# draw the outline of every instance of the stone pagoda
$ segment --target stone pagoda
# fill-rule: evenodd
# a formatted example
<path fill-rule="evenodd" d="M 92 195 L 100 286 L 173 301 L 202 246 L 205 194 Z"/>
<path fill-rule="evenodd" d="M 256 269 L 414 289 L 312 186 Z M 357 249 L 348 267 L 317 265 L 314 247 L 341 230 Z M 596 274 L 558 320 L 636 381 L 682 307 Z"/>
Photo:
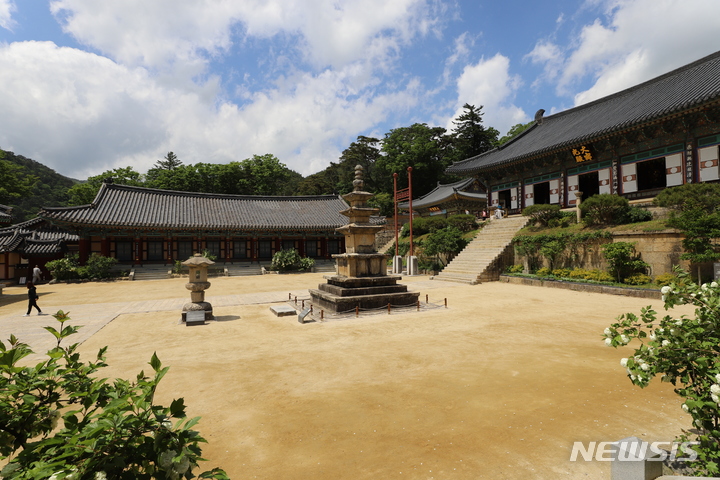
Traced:
<path fill-rule="evenodd" d="M 336 260 L 336 275 L 325 276 L 327 283 L 319 285 L 318 289 L 310 289 L 312 303 L 318 308 L 335 313 L 350 311 L 356 308 L 367 309 L 385 307 L 389 304 L 396 306 L 414 305 L 418 301 L 419 293 L 408 292 L 406 286 L 396 284 L 402 277 L 395 275 L 387 275 L 387 255 L 379 253 L 375 250 L 375 234 L 384 227 L 370 224 L 370 216 L 378 213 L 379 209 L 367 206 L 367 201 L 374 195 L 363 190 L 363 168 L 358 164 L 355 169 L 354 191 L 342 196 L 351 207 L 339 213 L 349 218 L 349 223 L 335 230 L 344 234 L 346 253 L 332 255 Z"/>

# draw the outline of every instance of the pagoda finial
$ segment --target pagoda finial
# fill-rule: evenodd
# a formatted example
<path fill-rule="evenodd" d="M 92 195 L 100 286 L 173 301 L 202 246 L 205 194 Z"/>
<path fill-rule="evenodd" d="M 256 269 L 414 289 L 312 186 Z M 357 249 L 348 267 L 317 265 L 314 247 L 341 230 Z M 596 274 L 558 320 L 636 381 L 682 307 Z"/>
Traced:
<path fill-rule="evenodd" d="M 359 164 L 355 166 L 355 180 L 353 181 L 354 191 L 358 192 L 362 190 L 364 185 L 363 176 L 363 167 Z"/>

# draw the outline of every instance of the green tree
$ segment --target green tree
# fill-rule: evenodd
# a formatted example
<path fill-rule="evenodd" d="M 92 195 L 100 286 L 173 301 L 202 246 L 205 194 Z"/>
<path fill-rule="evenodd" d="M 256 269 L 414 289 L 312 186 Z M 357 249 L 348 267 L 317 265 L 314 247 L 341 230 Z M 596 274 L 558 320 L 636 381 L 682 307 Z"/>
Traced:
<path fill-rule="evenodd" d="M 122 479 L 147 479 L 194 478 L 192 471 L 202 459 L 200 443 L 205 441 L 193 427 L 200 418 L 186 419 L 184 399 L 175 399 L 168 408 L 155 403 L 154 397 L 158 384 L 168 371 L 154 353 L 149 363 L 153 372 L 149 377 L 140 371 L 135 381 L 117 379 L 111 382 L 97 374 L 105 366 L 106 347 L 100 349 L 95 360 L 90 362 L 81 361 L 77 343 L 66 347 L 61 343 L 81 327 L 69 325 L 69 316 L 60 310 L 54 316 L 60 325 L 44 327 L 57 341 L 56 346 L 48 352 L 45 360 L 24 367 L 18 364 L 33 351 L 12 335 L 7 345 L 0 341 L 0 460 L 11 458 L 0 474 L 5 479 L 58 479 L 95 480 L 99 478 Z M 220 468 L 200 474 L 200 478 L 228 479 Z"/>
<path fill-rule="evenodd" d="M 456 227 L 449 226 L 435 231 L 429 234 L 422 244 L 423 253 L 428 256 L 435 256 L 439 262 L 445 265 L 467 245 L 468 241 L 462 237 L 462 232 Z"/>
<path fill-rule="evenodd" d="M 418 197 L 426 194 L 436 187 L 438 181 L 444 183 L 457 179 L 445 174 L 445 170 L 453 161 L 453 140 L 442 127 L 430 127 L 425 124 L 417 123 L 411 126 L 393 129 L 385 135 L 382 145 L 382 151 L 385 155 L 381 156 L 376 162 L 376 169 L 375 180 L 378 191 L 393 194 L 393 174 L 398 172 L 398 189 L 407 188 L 407 168 L 412 166 L 413 190 L 413 197 Z"/>
<path fill-rule="evenodd" d="M 263 155 L 255 155 L 251 158 L 241 162 L 246 178 L 251 179 L 252 193 L 254 195 L 282 196 L 295 194 L 298 186 L 302 179 L 302 175 L 290 169 L 272 154 L 267 154 Z"/>
<path fill-rule="evenodd" d="M 160 169 L 168 170 L 172 170 L 182 165 L 182 163 L 171 150 L 162 160 L 157 161 L 154 167 Z"/>
<path fill-rule="evenodd" d="M 482 113 L 483 106 L 477 107 L 466 103 L 463 107 L 463 113 L 455 120 L 453 120 L 454 127 L 452 135 L 455 145 L 456 152 L 455 154 L 458 161 L 466 159 L 483 153 L 491 149 L 497 144 L 499 132 L 495 129 L 491 127 L 485 128 L 483 124 Z"/>
<path fill-rule="evenodd" d="M 510 128 L 507 134 L 498 139 L 497 144 L 498 146 L 506 143 L 517 136 L 521 133 L 526 130 L 534 124 L 534 120 L 525 124 L 519 123 Z"/>
<path fill-rule="evenodd" d="M 133 186 L 144 186 L 144 181 L 142 175 L 133 169 L 133 167 L 123 167 L 106 171 L 99 175 L 90 177 L 84 182 L 75 185 L 68 190 L 71 205 L 86 205 L 92 203 L 96 196 L 103 182 L 108 181 L 119 184 Z"/>
<path fill-rule="evenodd" d="M 685 251 L 680 257 L 698 264 L 698 281 L 701 281 L 700 264 L 720 260 L 720 253 L 714 241 L 720 237 L 720 184 L 699 183 L 701 184 L 687 184 L 663 190 L 653 201 L 656 205 L 670 209 L 670 216 L 666 222 L 668 226 L 675 228 L 683 232 L 685 236 L 682 243 Z"/>
<path fill-rule="evenodd" d="M 25 173 L 22 168 L 9 161 L 5 160 L 6 152 L 0 150 L 0 203 L 5 204 L 10 204 L 22 198 L 30 195 L 38 180 L 36 176 Z"/>

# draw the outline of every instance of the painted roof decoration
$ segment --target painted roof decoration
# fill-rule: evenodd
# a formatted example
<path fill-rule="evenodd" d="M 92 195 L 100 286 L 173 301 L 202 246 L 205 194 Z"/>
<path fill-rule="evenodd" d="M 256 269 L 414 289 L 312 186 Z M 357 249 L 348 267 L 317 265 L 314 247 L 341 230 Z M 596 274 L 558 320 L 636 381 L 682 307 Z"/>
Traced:
<path fill-rule="evenodd" d="M 471 188 L 476 180 L 473 178 L 469 178 L 450 184 L 439 185 L 427 194 L 417 199 L 413 199 L 413 209 L 418 209 L 431 207 L 435 205 L 439 205 L 448 201 L 461 199 L 480 202 L 484 202 L 488 199 L 486 193 L 478 193 L 470 191 L 462 191 Z M 406 209 L 409 207 L 409 202 L 398 203 L 398 207 Z"/>
<path fill-rule="evenodd" d="M 709 104 L 720 102 L 720 51 L 656 78 L 604 98 L 546 117 L 539 111 L 532 126 L 504 145 L 479 155 L 453 164 L 446 170 L 450 173 L 467 175 L 495 167 L 545 155 L 590 141 L 596 140 L 643 125 L 701 108 Z"/>
<path fill-rule="evenodd" d="M 35 218 L 9 227 L 0 228 L 0 253 L 11 252 L 21 253 L 25 256 L 39 257 L 44 256 L 52 256 L 66 251 L 66 243 L 76 243 L 80 240 L 78 236 L 66 232 L 60 231 L 56 228 L 48 225 L 42 218 Z"/>
<path fill-rule="evenodd" d="M 347 203 L 338 195 L 284 197 L 280 196 L 247 196 L 173 191 L 104 183 L 92 204 L 73 207 L 44 207 L 38 215 L 56 225 L 103 229 L 107 228 L 168 230 L 172 229 L 195 230 L 231 230 L 235 229 L 256 230 L 332 230 L 344 224 L 346 219 L 339 212 L 347 208 Z"/>

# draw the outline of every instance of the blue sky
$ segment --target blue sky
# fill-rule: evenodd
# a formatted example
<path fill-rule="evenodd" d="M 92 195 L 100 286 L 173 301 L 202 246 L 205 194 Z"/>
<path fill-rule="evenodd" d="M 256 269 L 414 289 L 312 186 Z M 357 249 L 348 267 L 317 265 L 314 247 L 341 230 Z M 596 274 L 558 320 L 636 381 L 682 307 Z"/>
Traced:
<path fill-rule="evenodd" d="M 270 152 L 304 176 L 323 169 L 360 135 L 381 137 L 391 129 L 419 122 L 449 128 L 465 103 L 483 107 L 485 125 L 505 133 L 513 124 L 530 121 L 539 108 L 548 115 L 619 91 L 720 50 L 720 0 L 595 0 L 579 1 L 363 0 L 127 0 L 118 3 L 90 0 L 0 0 L 0 148 L 40 161 L 63 174 L 82 179 L 114 167 L 131 166 L 143 173 L 171 150 L 185 163 L 224 163 Z"/>

